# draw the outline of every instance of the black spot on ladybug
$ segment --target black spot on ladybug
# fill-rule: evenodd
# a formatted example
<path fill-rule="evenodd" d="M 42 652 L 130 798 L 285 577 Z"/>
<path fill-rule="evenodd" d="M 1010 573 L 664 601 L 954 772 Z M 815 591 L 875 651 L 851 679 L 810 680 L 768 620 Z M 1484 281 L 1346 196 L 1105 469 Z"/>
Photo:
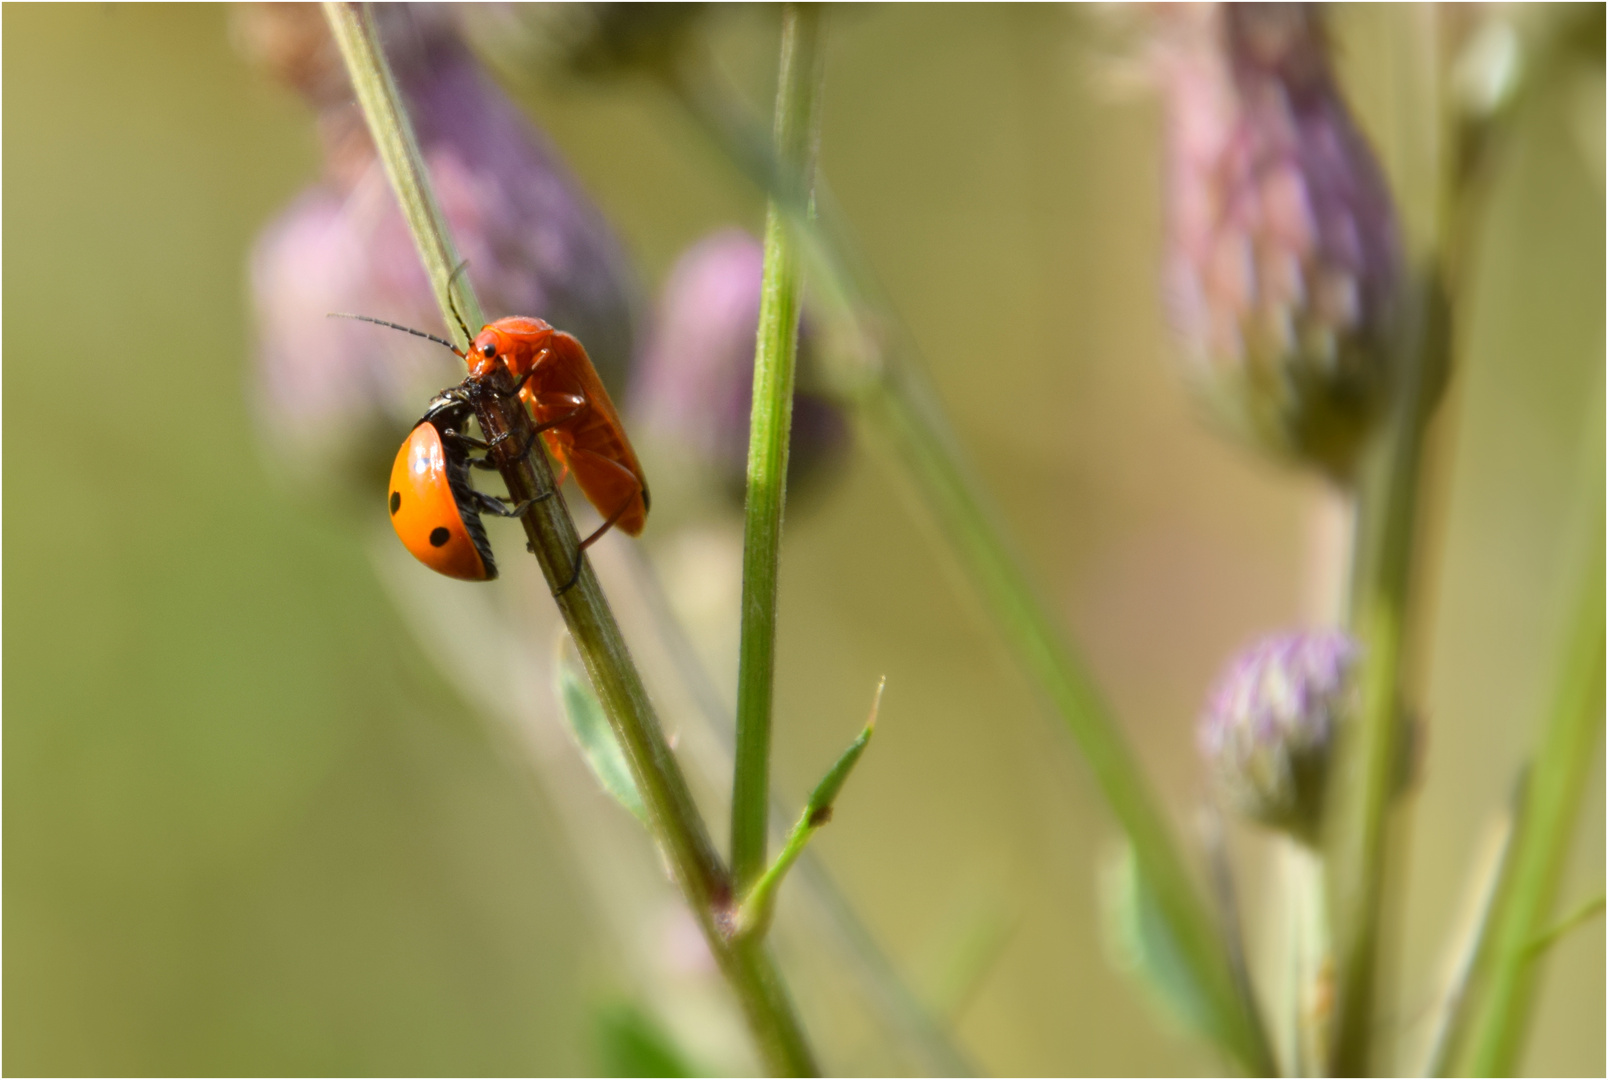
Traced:
<path fill-rule="evenodd" d="M 401 497 L 399 491 L 393 491 L 390 496 L 389 503 L 390 514 L 395 515 L 398 511 L 401 504 Z"/>
<path fill-rule="evenodd" d="M 450 538 L 450 531 L 445 527 L 437 527 L 429 534 L 429 541 L 432 547 L 440 548 L 446 544 Z"/>

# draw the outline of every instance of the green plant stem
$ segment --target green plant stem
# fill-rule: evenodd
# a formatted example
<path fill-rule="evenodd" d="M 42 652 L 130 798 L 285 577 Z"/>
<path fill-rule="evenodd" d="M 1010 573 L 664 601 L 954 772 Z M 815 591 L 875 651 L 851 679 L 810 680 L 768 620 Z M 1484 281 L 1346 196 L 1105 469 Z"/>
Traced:
<path fill-rule="evenodd" d="M 622 635 L 589 564 L 575 585 L 556 600 L 590 679 L 629 764 L 654 832 L 721 968 L 744 1011 L 764 1061 L 773 1072 L 783 1075 L 814 1075 L 815 1063 L 775 965 L 760 941 L 734 941 L 729 935 L 732 912 L 732 886 L 665 738 Z M 442 305 L 443 318 L 452 325 L 446 285 L 454 268 L 454 248 L 430 186 L 405 110 L 383 56 L 371 15 L 361 4 L 327 3 L 324 8 L 376 145 Z M 518 456 L 513 448 L 525 445 L 531 422 L 523 407 L 503 408 L 503 398 L 487 395 L 476 410 L 487 438 L 507 432 L 513 436 L 499 445 L 496 459 L 515 501 L 555 489 L 550 467 L 541 453 Z M 561 497 L 534 503 L 522 521 L 550 587 L 556 588 L 568 579 L 579 538 Z M 477 323 L 483 317 L 466 282 L 459 291 L 460 309 Z"/>
<path fill-rule="evenodd" d="M 978 1070 L 958 1047 L 951 1029 L 932 1008 L 918 998 L 822 862 L 807 846 L 799 859 L 797 870 L 813 901 L 842 938 L 842 944 L 887 1023 L 911 1042 L 929 1074 L 941 1076 L 977 1076 Z M 721 703 L 719 690 L 675 614 L 652 562 L 637 548 L 631 548 L 630 564 L 664 648 L 675 657 L 677 672 L 718 742 L 729 752 L 734 744 L 734 721 Z M 772 820 L 783 820 L 789 810 L 772 794 Z M 719 767 L 729 772 L 729 763 Z"/>
<path fill-rule="evenodd" d="M 1361 477 L 1353 555 L 1351 629 L 1363 646 L 1360 715 L 1340 744 L 1325 848 L 1329 860 L 1336 986 L 1331 1068 L 1334 1075 L 1366 1075 L 1370 1066 L 1378 956 L 1380 912 L 1386 856 L 1388 812 L 1398 775 L 1397 752 L 1401 744 L 1404 655 L 1412 612 L 1414 560 L 1425 435 L 1446 360 L 1446 312 L 1437 284 L 1424 289 L 1420 330 L 1410 341 L 1398 395 L 1382 436 L 1365 463 Z"/>
<path fill-rule="evenodd" d="M 404 105 L 384 58 L 371 16 L 361 4 L 326 2 L 323 10 L 343 57 L 352 86 L 364 113 L 370 134 L 430 280 L 450 336 L 461 337 L 448 291 L 451 276 L 460 259 L 423 166 L 423 160 Z M 484 316 L 468 277 L 460 275 L 456 284 L 457 308 L 471 327 L 484 323 Z M 467 348 L 469 341 L 463 340 L 459 348 Z"/>
<path fill-rule="evenodd" d="M 902 325 L 866 265 L 821 179 L 816 181 L 816 221 L 799 183 L 768 151 L 736 102 L 687 64 L 661 73 L 672 96 L 745 174 L 771 196 L 802 234 L 801 254 L 818 277 L 819 295 L 857 328 L 851 336 L 872 352 L 865 366 L 872 376 L 855 389 L 868 430 L 901 463 L 1026 672 L 1077 742 L 1158 896 L 1183 958 L 1211 1010 L 1209 1034 L 1251 1075 L 1270 1075 L 1276 1066 L 1257 1008 L 1235 975 L 1232 956 L 1174 841 L 1162 811 L 1105 702 L 1040 598 L 1044 595 L 1023 570 L 926 377 L 912 336 Z"/>
<path fill-rule="evenodd" d="M 1469 1044 L 1458 1071 L 1475 1076 L 1513 1075 L 1533 1004 L 1539 954 L 1553 906 L 1604 719 L 1604 519 L 1601 426 L 1591 441 L 1596 467 L 1589 471 L 1590 540 L 1581 550 L 1582 565 L 1577 572 L 1578 592 L 1558 681 L 1540 745 L 1530 769 L 1522 808 L 1498 893 L 1497 909 L 1487 928 L 1476 967 L 1481 986 L 1468 1021 Z"/>
<path fill-rule="evenodd" d="M 761 307 L 757 331 L 747 472 L 735 763 L 731 815 L 731 863 L 737 893 L 744 894 L 765 870 L 768 824 L 769 780 L 779 565 L 795 378 L 801 285 L 799 264 L 785 214 L 773 200 L 767 211 Z M 821 80 L 820 17 L 818 5 L 790 3 L 783 8 L 781 57 L 774 129 L 777 156 L 793 174 L 803 177 L 807 189 L 813 171 L 819 134 Z"/>

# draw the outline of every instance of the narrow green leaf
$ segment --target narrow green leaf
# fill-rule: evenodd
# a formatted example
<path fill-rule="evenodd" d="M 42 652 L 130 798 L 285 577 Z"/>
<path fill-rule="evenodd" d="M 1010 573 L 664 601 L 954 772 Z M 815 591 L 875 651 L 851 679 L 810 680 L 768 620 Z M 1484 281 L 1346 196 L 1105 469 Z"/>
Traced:
<path fill-rule="evenodd" d="M 1594 918 L 1603 914 L 1608 905 L 1608 897 L 1597 895 L 1580 905 L 1551 928 L 1532 941 L 1529 947 L 1532 958 L 1543 952 L 1569 933 Z"/>
<path fill-rule="evenodd" d="M 964 919 L 950 924 L 943 939 L 936 943 L 935 956 L 926 966 L 930 973 L 926 980 L 928 1000 L 932 1001 L 934 1011 L 953 1023 L 958 1021 L 998 963 L 1019 924 L 1019 918 L 996 901 L 975 906 Z"/>
<path fill-rule="evenodd" d="M 1103 868 L 1101 884 L 1105 935 L 1113 963 L 1140 983 L 1163 1013 L 1183 1027 L 1217 1040 L 1225 1037 L 1216 1027 L 1219 1014 L 1207 989 L 1202 986 L 1165 913 L 1152 886 L 1142 872 L 1131 845 L 1125 840 Z"/>
<path fill-rule="evenodd" d="M 621 748 L 590 685 L 566 656 L 560 656 L 555 666 L 555 684 L 564 719 L 590 769 L 606 791 L 644 824 L 648 824 L 646 809 Z"/>
<path fill-rule="evenodd" d="M 859 735 L 844 752 L 814 789 L 806 804 L 805 819 L 812 828 L 826 823 L 830 818 L 834 802 L 848 776 L 863 753 L 874 731 L 881 699 L 886 683 L 885 677 L 879 681 L 868 721 Z"/>
<path fill-rule="evenodd" d="M 813 833 L 831 820 L 835 800 L 848 776 L 863 753 L 874 731 L 886 680 L 885 676 L 879 683 L 868 720 L 861 732 L 813 790 L 800 817 L 778 855 L 744 896 L 738 908 L 735 933 L 740 938 L 763 935 L 773 915 L 776 895 L 783 878 L 802 853 Z"/>
<path fill-rule="evenodd" d="M 1513 1075 L 1524 1048 L 1540 976 L 1536 942 L 1546 940 L 1556 893 L 1564 870 L 1591 769 L 1604 728 L 1605 669 L 1604 462 L 1602 451 L 1604 423 L 1600 383 L 1592 420 L 1580 447 L 1585 459 L 1578 478 L 1580 494 L 1578 533 L 1571 543 L 1573 611 L 1562 639 L 1562 654 L 1552 698 L 1529 771 L 1522 808 L 1516 822 L 1511 859 L 1504 865 L 1498 906 L 1482 937 L 1477 965 L 1484 986 L 1465 1019 L 1469 1045 L 1463 1048 L 1457 1071 L 1469 1076 Z"/>

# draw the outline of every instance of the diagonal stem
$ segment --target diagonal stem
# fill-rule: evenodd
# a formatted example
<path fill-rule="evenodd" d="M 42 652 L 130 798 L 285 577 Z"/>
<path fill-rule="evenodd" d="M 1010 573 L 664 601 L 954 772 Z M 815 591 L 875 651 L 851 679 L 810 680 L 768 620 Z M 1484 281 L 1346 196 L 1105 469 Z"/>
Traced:
<path fill-rule="evenodd" d="M 722 971 L 744 1011 L 763 1060 L 778 1075 L 813 1075 L 818 1070 L 772 957 L 760 942 L 731 940 L 732 885 L 667 742 L 615 618 L 589 565 L 585 565 L 579 580 L 556 601 L 645 802 L 652 829 Z M 449 325 L 453 323 L 447 288 L 454 266 L 455 250 L 430 184 L 405 108 L 385 62 L 371 14 L 364 5 L 329 2 L 324 9 L 374 141 Z M 486 394 L 477 399 L 477 414 L 488 440 L 508 432 L 494 454 L 511 496 L 520 502 L 555 486 L 544 454 L 517 455 L 515 447 L 528 445 L 530 419 L 523 407 L 504 407 L 505 394 Z M 549 498 L 531 505 L 522 522 L 551 588 L 567 581 L 579 540 L 562 498 Z M 483 316 L 466 282 L 457 290 L 466 316 L 476 323 Z M 512 391 L 511 382 L 502 375 L 504 391 Z"/>

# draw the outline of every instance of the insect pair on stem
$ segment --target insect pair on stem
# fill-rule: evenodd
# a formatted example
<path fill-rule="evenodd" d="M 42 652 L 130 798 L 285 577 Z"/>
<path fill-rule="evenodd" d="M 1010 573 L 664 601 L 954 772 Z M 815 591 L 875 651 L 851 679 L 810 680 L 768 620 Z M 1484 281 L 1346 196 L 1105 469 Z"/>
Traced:
<path fill-rule="evenodd" d="M 482 513 L 515 518 L 554 493 L 550 490 L 514 506 L 473 489 L 469 468 L 497 468 L 488 455 L 507 438 L 507 432 L 484 442 L 463 431 L 478 402 L 488 394 L 517 396 L 534 421 L 534 430 L 516 457 L 524 458 L 539 434 L 561 468 L 554 489 L 570 473 L 605 522 L 578 545 L 569 580 L 554 593 L 560 596 L 578 581 L 584 551 L 614 526 L 635 537 L 643 529 L 650 500 L 644 474 L 607 392 L 579 340 L 538 318 L 512 315 L 487 324 L 473 337 L 453 304 L 452 312 L 470 345 L 465 351 L 436 335 L 364 315 L 339 315 L 398 330 L 441 344 L 465 361 L 471 371 L 463 383 L 438 395 L 403 444 L 393 465 L 388 501 L 392 524 L 409 552 L 435 571 L 463 580 L 487 581 L 498 574 L 480 517 Z M 503 370 L 515 380 L 512 390 L 497 390 L 493 381 Z"/>

